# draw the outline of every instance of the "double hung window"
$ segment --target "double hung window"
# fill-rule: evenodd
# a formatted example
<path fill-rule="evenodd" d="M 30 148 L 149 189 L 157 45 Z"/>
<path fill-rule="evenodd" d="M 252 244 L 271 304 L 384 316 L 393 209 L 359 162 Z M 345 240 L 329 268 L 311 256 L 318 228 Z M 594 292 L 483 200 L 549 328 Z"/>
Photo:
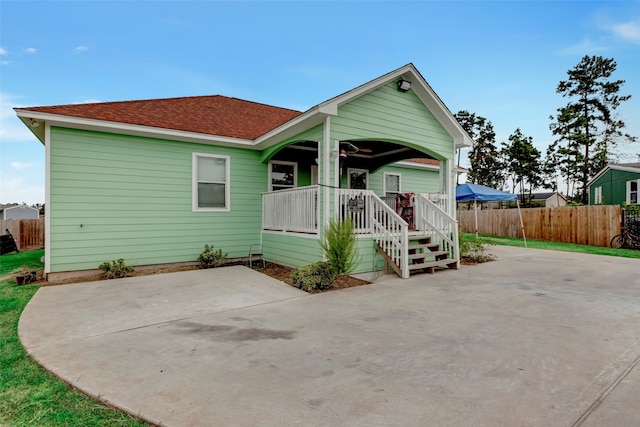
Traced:
<path fill-rule="evenodd" d="M 192 160 L 192 207 L 193 211 L 206 211 L 213 212 L 230 210 L 230 178 L 229 164 L 230 160 L 228 156 L 224 156 L 207 154 L 193 153 Z"/>
<path fill-rule="evenodd" d="M 394 196 L 401 192 L 401 175 L 393 173 L 384 173 L 384 187 L 383 191 L 386 196 Z"/>

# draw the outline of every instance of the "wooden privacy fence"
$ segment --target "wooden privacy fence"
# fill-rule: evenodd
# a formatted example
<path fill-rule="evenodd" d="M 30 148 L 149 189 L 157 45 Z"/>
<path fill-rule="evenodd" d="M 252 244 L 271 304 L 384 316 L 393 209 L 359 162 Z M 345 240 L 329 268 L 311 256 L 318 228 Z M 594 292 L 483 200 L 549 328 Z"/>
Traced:
<path fill-rule="evenodd" d="M 609 246 L 612 237 L 621 232 L 621 209 L 618 205 L 606 206 L 571 206 L 548 208 L 530 208 L 521 210 L 524 227 L 527 238 L 605 247 Z M 478 210 L 478 233 L 483 234 L 511 237 L 522 237 L 520 222 L 517 209 L 495 209 L 491 210 Z M 475 219 L 473 210 L 458 211 L 459 229 L 465 232 L 475 232 Z"/>
<path fill-rule="evenodd" d="M 39 219 L 7 220 L 0 220 L 0 234 L 5 234 L 7 229 L 13 236 L 20 251 L 25 251 L 33 249 L 39 249 L 44 247 L 44 233 L 45 227 L 43 218 Z"/>

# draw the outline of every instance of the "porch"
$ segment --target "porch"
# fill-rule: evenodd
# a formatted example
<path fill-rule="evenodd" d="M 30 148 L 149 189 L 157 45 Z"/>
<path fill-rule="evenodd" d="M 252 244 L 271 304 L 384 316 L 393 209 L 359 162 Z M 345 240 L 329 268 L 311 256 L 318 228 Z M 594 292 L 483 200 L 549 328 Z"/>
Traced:
<path fill-rule="evenodd" d="M 420 193 L 404 197 L 389 195 L 381 197 L 371 190 L 332 188 L 324 188 L 329 190 L 331 217 L 352 220 L 359 239 L 368 239 L 384 264 L 393 268 L 400 277 L 407 278 L 412 270 L 425 270 L 432 273 L 438 267 L 458 268 L 459 263 L 457 222 L 449 212 L 450 206 L 447 194 L 437 193 Z M 283 234 L 305 239 L 321 239 L 322 227 L 319 199 L 321 186 L 314 185 L 270 192 L 262 194 L 262 232 Z M 377 262 L 373 258 L 371 265 L 374 269 Z"/>

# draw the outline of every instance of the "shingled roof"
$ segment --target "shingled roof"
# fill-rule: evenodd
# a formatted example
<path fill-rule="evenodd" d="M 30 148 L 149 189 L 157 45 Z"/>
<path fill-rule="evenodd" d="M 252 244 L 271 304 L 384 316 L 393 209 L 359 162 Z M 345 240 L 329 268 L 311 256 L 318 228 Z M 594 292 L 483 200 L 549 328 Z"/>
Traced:
<path fill-rule="evenodd" d="M 297 111 L 219 95 L 201 96 L 115 102 L 76 104 L 22 108 L 21 110 L 98 120 L 176 130 L 252 140 L 296 117 L 303 113 Z"/>

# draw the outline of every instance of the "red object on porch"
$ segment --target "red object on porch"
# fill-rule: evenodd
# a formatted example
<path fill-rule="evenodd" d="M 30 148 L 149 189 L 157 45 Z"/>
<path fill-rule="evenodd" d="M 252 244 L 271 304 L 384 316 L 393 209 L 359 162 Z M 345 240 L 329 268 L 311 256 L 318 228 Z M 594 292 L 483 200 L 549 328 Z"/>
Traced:
<path fill-rule="evenodd" d="M 415 193 L 399 193 L 396 197 L 396 211 L 408 225 L 408 229 L 415 230 L 414 214 L 415 198 Z"/>

